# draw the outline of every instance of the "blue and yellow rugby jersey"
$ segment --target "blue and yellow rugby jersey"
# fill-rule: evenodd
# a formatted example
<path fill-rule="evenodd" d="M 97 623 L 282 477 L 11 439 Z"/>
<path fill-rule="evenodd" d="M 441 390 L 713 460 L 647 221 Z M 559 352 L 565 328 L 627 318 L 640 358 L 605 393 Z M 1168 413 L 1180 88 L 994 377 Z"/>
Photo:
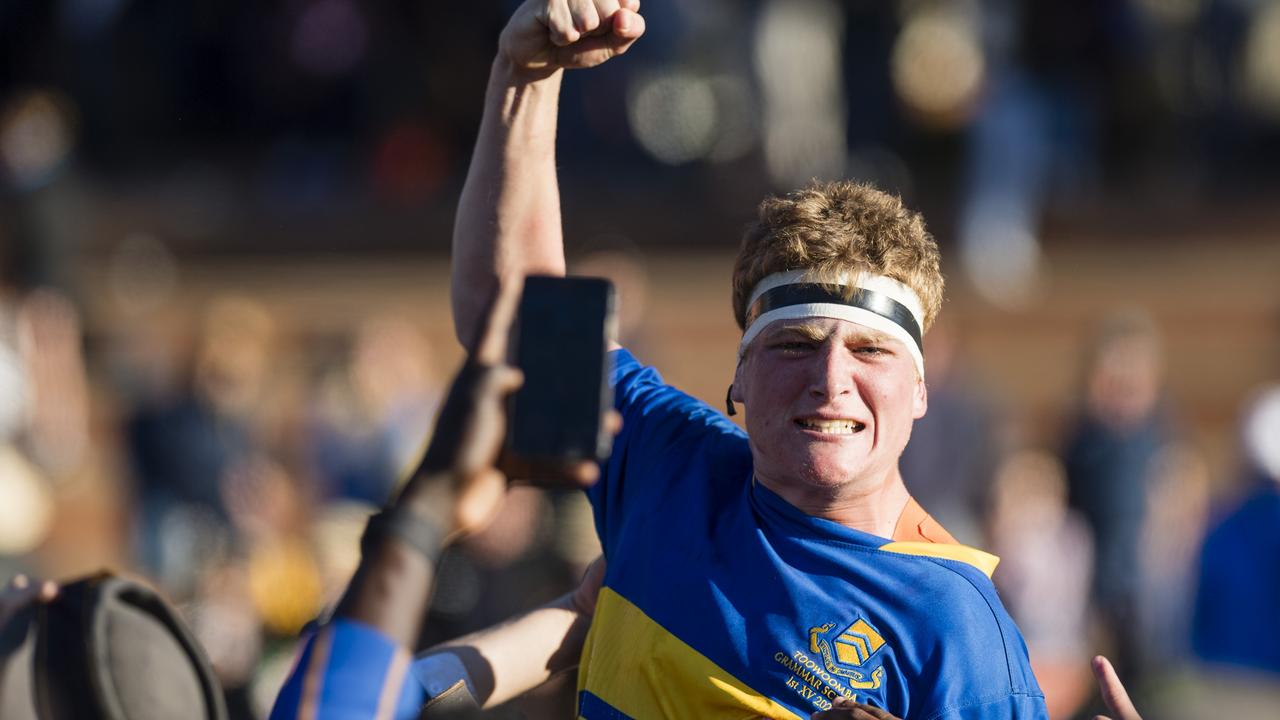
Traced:
<path fill-rule="evenodd" d="M 714 409 L 664 384 L 659 375 L 623 350 L 615 352 L 614 389 L 625 422 L 601 481 L 588 492 L 609 566 L 579 670 L 579 716 L 586 718 L 806 718 L 841 694 L 879 706 L 907 720 L 946 718 L 1047 718 L 1043 697 L 1031 671 L 1023 639 L 999 601 L 989 577 L 996 558 L 964 546 L 890 541 L 805 514 L 754 481 L 746 434 Z"/>

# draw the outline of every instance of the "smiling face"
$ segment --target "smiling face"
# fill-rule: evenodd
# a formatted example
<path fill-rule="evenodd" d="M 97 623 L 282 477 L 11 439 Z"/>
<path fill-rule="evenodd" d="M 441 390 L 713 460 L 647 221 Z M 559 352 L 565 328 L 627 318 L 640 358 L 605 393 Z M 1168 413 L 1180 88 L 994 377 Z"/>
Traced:
<path fill-rule="evenodd" d="M 809 496 L 835 498 L 850 492 L 872 491 L 897 474 L 898 459 L 909 438 L 913 421 L 924 415 L 927 405 L 925 386 L 919 378 L 911 355 L 901 341 L 850 321 L 819 317 L 773 322 L 751 342 L 734 378 L 734 399 L 744 404 L 756 476 L 763 484 L 785 495 L 789 489 Z"/>

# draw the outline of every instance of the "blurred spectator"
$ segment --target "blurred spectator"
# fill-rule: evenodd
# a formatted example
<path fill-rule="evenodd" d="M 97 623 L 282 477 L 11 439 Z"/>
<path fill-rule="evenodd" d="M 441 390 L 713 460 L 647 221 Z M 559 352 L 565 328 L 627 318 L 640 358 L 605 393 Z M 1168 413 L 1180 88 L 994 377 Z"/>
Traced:
<path fill-rule="evenodd" d="M 0 499 L 0 561 L 29 554 L 43 543 L 52 529 L 55 512 L 54 482 L 66 479 L 82 468 L 89 440 L 88 379 L 85 372 L 79 314 L 67 298 L 49 287 L 11 296 L 0 285 Z"/>
<path fill-rule="evenodd" d="M 1166 411 L 1161 402 L 1163 367 L 1160 341 L 1151 320 L 1141 313 L 1120 313 L 1104 320 L 1087 352 L 1081 393 L 1083 406 L 1068 435 L 1064 456 L 1071 506 L 1081 511 L 1093 531 L 1096 559 L 1093 598 L 1111 640 L 1115 643 L 1114 659 L 1122 675 L 1140 680 L 1138 649 L 1140 645 L 1137 597 L 1142 533 L 1147 511 L 1153 462 L 1171 435 Z"/>
<path fill-rule="evenodd" d="M 261 440 L 255 434 L 255 421 L 260 419 L 271 356 L 272 319 L 262 307 L 246 299 L 225 297 L 211 304 L 202 324 L 187 386 L 175 397 L 162 397 L 136 407 L 126 422 L 128 442 L 139 498 L 139 558 L 168 591 L 181 598 L 190 594 L 204 561 L 222 552 L 229 541 L 228 511 L 224 501 L 224 483 L 238 465 L 249 461 Z"/>
<path fill-rule="evenodd" d="M 993 579 L 1026 640 L 1034 672 L 1045 695 L 1050 718 L 1068 718 L 1079 708 L 1089 691 L 1088 593 L 1093 563 L 1093 547 L 1085 521 L 1066 506 L 1066 487 L 1062 465 L 1053 457 L 1043 453 L 1024 451 L 1010 456 L 996 473 L 990 527 L 992 551 L 1002 558 Z"/>
<path fill-rule="evenodd" d="M 1206 662 L 1280 674 L 1280 549 L 1280 387 L 1272 387 L 1260 395 L 1248 412 L 1244 424 L 1244 444 L 1253 482 L 1245 498 L 1209 531 L 1202 549 L 1192 640 L 1195 654 Z"/>
<path fill-rule="evenodd" d="M 974 381 L 960 358 L 957 334 L 945 320 L 932 327 L 925 340 L 926 370 L 929 406 L 926 415 L 913 424 L 910 440 L 900 460 L 900 470 L 908 489 L 923 507 L 961 542 L 976 546 L 982 544 L 984 514 L 999 452 L 989 395 Z"/>
<path fill-rule="evenodd" d="M 1142 649 L 1143 664 L 1153 671 L 1173 670 L 1190 659 L 1190 640 L 1187 633 L 1172 630 L 1191 626 L 1195 590 L 1197 553 L 1204 536 L 1209 502 L 1209 474 L 1203 458 L 1190 448 L 1174 444 L 1161 451 L 1154 460 L 1146 521 L 1143 528 L 1140 556 L 1142 560 L 1138 581 L 1138 618 Z"/>
<path fill-rule="evenodd" d="M 1130 2 L 1042 0 L 1034 2 L 986 2 L 984 6 L 987 73 L 985 99 L 972 127 L 967 171 L 963 182 L 966 195 L 960 218 L 960 245 L 962 266 L 980 294 L 999 305 L 1023 307 L 1037 293 L 1041 269 L 1040 227 L 1049 202 L 1076 201 L 1095 192 L 1101 177 L 1101 162 L 1108 116 L 1117 106 L 1109 101 L 1120 93 L 1119 81 L 1138 45 Z"/>
<path fill-rule="evenodd" d="M 344 372 L 324 378 L 318 394 L 307 450 L 311 457 L 311 468 L 325 497 L 359 501 L 379 505 L 386 501 L 396 484 L 416 460 L 440 400 L 433 373 L 431 349 L 419 328 L 403 317 L 381 316 L 364 321 L 356 330 Z"/>
<path fill-rule="evenodd" d="M 82 336 L 79 313 L 70 300 L 61 293 L 50 288 L 41 288 L 27 294 L 18 306 L 18 346 L 25 359 L 30 378 L 31 400 L 26 444 L 34 461 L 56 479 L 65 477 L 79 468 L 88 447 L 89 413 L 88 380 L 81 346 Z"/>

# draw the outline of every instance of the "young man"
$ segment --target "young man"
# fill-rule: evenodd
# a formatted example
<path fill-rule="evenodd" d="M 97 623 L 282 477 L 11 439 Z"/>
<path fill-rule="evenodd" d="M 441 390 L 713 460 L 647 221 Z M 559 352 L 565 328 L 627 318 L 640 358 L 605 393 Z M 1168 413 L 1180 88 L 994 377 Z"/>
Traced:
<path fill-rule="evenodd" d="M 616 350 L 613 380 L 624 427 L 600 481 L 590 492 L 608 567 L 580 665 L 579 714 L 583 717 L 801 717 L 831 708 L 837 698 L 857 699 L 906 718 L 1047 718 L 1020 634 L 1001 606 L 989 578 L 996 558 L 956 543 L 910 498 L 896 466 L 914 421 L 927 410 L 921 337 L 938 311 L 943 293 L 937 251 L 920 218 L 891 196 L 854 183 L 831 183 L 765 202 L 744 241 L 734 274 L 734 312 L 744 332 L 730 397 L 746 409 L 747 434 L 706 404 L 678 392 L 624 350 Z M 484 301 L 500 278 L 522 273 L 565 272 L 554 161 L 558 91 L 564 68 L 591 67 L 625 51 L 645 30 L 637 0 L 528 0 L 505 28 L 492 70 L 483 121 L 455 227 L 453 297 L 458 336 L 469 345 Z"/>

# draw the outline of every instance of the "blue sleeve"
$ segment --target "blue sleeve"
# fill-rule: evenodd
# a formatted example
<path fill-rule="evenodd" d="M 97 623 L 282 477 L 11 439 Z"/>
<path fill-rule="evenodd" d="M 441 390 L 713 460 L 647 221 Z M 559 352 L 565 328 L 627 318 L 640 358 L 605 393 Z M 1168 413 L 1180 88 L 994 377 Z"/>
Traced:
<path fill-rule="evenodd" d="M 612 381 L 616 407 L 623 417 L 622 431 L 615 440 L 611 457 L 603 467 L 600 481 L 588 491 L 600 539 L 607 558 L 627 516 L 653 509 L 685 480 L 694 476 L 679 471 L 690 466 L 682 461 L 697 455 L 723 457 L 725 465 L 741 466 L 750 457 L 745 434 L 733 422 L 709 405 L 666 384 L 656 370 L 642 364 L 625 349 L 612 351 Z"/>
<path fill-rule="evenodd" d="M 411 720 L 417 717 L 426 699 L 423 687 L 409 676 L 410 653 L 371 627 L 358 622 L 339 619 L 324 626 L 306 641 L 302 652 L 280 692 L 270 715 L 271 720 L 289 720 L 299 717 L 305 706 L 312 709 L 308 716 L 321 720 L 360 720 L 378 717 L 379 709 L 385 705 L 392 705 L 394 709 L 390 716 L 398 720 Z"/>
<path fill-rule="evenodd" d="M 1014 693 L 1006 696 L 988 701 L 946 710 L 932 716 L 927 720 L 1050 720 L 1043 695 Z"/>
<path fill-rule="evenodd" d="M 920 647 L 929 660 L 918 664 L 911 691 L 911 711 L 905 716 L 917 720 L 1049 720 L 1044 696 L 1035 677 L 1025 641 L 1001 602 L 992 581 L 976 567 L 954 561 L 930 559 L 931 564 L 951 571 L 948 575 L 934 576 L 932 583 L 919 582 L 911 603 L 917 614 L 906 621 L 917 629 L 932 628 Z"/>

